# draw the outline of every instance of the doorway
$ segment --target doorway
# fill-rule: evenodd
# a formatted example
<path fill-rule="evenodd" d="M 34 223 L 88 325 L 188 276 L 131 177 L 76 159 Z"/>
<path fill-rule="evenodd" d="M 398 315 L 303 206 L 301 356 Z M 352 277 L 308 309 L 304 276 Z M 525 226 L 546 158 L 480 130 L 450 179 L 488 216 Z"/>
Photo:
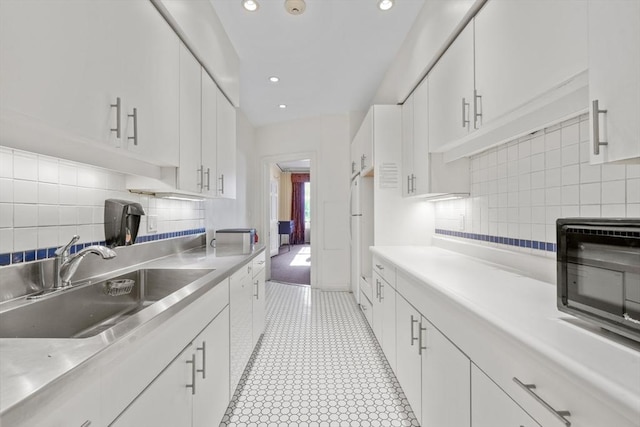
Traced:
<path fill-rule="evenodd" d="M 304 285 L 311 285 L 312 233 L 313 222 L 312 217 L 312 202 L 311 161 L 307 159 L 279 161 L 270 165 L 269 227 L 270 231 L 270 280 L 285 283 Z"/>

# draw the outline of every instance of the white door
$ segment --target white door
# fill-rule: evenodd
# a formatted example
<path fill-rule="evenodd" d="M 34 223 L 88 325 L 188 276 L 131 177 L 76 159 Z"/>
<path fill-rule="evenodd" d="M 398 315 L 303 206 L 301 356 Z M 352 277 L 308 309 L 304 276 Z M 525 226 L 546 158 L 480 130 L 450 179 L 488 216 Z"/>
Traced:
<path fill-rule="evenodd" d="M 640 80 L 640 0 L 591 0 L 588 5 L 589 9 L 589 83 L 591 116 L 591 163 L 597 163 L 640 158 Z M 599 154 L 595 154 L 593 145 L 594 141 L 593 125 L 597 122 L 599 126 L 599 141 L 607 142 L 606 146 L 599 146 Z M 598 110 L 606 110 L 606 114 L 594 112 L 593 101 L 598 101 Z"/>
<path fill-rule="evenodd" d="M 273 256 L 277 255 L 279 251 L 279 236 L 278 219 L 279 197 L 279 181 L 273 178 L 270 182 L 270 255 Z"/>
<path fill-rule="evenodd" d="M 412 195 L 412 178 L 414 174 L 414 157 L 413 153 L 414 139 L 414 123 L 413 114 L 415 91 L 404 103 L 402 106 L 402 179 L 401 183 L 403 196 L 407 196 Z"/>
<path fill-rule="evenodd" d="M 425 427 L 453 426 L 460 427 L 469 427 L 471 420 L 471 385 L 470 360 L 427 320 L 423 316 L 421 333 L 424 347 L 422 361 L 422 420 L 421 425 Z"/>
<path fill-rule="evenodd" d="M 229 366 L 230 362 L 229 345 L 229 311 L 228 307 L 221 311 L 216 317 L 194 340 L 196 357 L 196 377 L 197 385 L 196 392 L 193 398 L 193 427 L 207 427 L 219 424 L 227 408 L 229 400 Z"/>
<path fill-rule="evenodd" d="M 388 362 L 395 373 L 397 371 L 396 340 L 396 291 L 385 280 L 381 280 L 381 285 L 380 296 L 382 304 L 382 308 L 384 321 L 382 327 L 382 338 L 383 336 L 382 347 Z"/>
<path fill-rule="evenodd" d="M 266 303 L 265 296 L 265 277 L 266 273 L 264 268 L 261 268 L 260 272 L 253 276 L 252 290 L 252 326 L 252 348 L 254 348 L 265 330 L 265 304 Z"/>
<path fill-rule="evenodd" d="M 383 345 L 383 327 L 385 320 L 384 315 L 384 311 L 381 296 L 381 291 L 384 280 L 374 270 L 373 275 L 373 296 L 372 307 L 373 311 L 372 320 L 372 329 L 377 339 L 381 346 Z"/>
<path fill-rule="evenodd" d="M 192 422 L 192 389 L 186 386 L 191 385 L 198 379 L 193 376 L 194 346 L 190 344 L 125 410 L 110 427 L 163 426 L 190 426 Z"/>
<path fill-rule="evenodd" d="M 216 189 L 217 163 L 217 89 L 214 83 L 205 70 L 201 68 L 202 87 L 201 102 L 201 161 L 203 170 L 202 173 L 202 192 L 211 196 L 217 195 Z"/>

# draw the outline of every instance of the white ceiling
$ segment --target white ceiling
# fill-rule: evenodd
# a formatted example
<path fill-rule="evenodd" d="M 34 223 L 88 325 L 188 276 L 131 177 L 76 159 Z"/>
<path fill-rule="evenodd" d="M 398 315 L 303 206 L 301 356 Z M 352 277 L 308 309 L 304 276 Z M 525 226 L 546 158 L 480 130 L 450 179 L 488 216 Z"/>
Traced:
<path fill-rule="evenodd" d="M 310 170 L 310 159 L 300 160 L 285 162 L 281 162 L 277 163 L 278 167 L 283 171 L 306 171 Z"/>
<path fill-rule="evenodd" d="M 261 6 L 256 13 L 245 12 L 239 0 L 210 0 L 240 58 L 240 106 L 254 126 L 259 126 L 306 117 L 366 110 L 425 0 L 398 0 L 391 10 L 382 13 L 377 7 L 377 0 L 306 0 L 307 6 L 305 13 L 298 16 L 289 15 L 284 8 L 284 0 L 258 0 Z M 270 83 L 268 78 L 274 74 L 280 78 L 280 83 Z M 287 109 L 279 109 L 278 104 L 287 104 Z"/>

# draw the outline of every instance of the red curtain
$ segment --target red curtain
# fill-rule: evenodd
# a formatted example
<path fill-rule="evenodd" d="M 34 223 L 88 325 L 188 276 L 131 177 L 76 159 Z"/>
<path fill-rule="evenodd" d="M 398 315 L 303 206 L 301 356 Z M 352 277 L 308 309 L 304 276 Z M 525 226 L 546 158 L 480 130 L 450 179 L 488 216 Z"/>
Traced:
<path fill-rule="evenodd" d="M 305 220 L 304 216 L 305 200 L 304 184 L 310 181 L 310 174 L 294 174 L 291 175 L 292 187 L 292 198 L 291 217 L 294 222 L 291 244 L 305 244 L 305 238 L 304 233 L 305 231 Z"/>

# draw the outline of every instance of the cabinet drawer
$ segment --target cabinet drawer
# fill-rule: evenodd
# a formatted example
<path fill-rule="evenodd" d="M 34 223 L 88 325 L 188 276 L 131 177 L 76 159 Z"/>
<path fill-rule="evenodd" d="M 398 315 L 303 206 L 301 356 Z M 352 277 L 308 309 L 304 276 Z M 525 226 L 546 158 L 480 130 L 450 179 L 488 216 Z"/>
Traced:
<path fill-rule="evenodd" d="M 263 252 L 256 256 L 252 261 L 252 271 L 253 277 L 255 277 L 264 269 L 265 265 L 265 253 L 263 250 Z"/>
<path fill-rule="evenodd" d="M 379 274 L 381 278 L 391 285 L 395 289 L 396 287 L 396 270 L 394 265 L 383 259 L 375 256 L 373 258 L 373 271 Z"/>
<path fill-rule="evenodd" d="M 248 262 L 242 266 L 235 272 L 230 276 L 230 285 L 232 288 L 243 281 L 247 277 L 251 276 L 252 266 L 252 262 Z"/>

